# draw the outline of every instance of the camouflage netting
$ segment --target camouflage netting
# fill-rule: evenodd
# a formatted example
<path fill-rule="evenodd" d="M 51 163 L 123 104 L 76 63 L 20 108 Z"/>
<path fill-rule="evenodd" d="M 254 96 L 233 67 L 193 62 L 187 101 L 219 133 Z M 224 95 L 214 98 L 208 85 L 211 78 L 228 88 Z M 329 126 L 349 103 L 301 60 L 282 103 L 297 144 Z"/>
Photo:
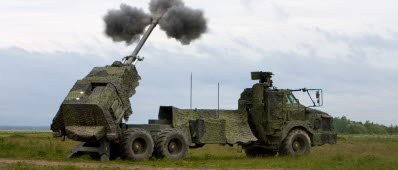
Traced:
<path fill-rule="evenodd" d="M 257 139 L 252 133 L 247 120 L 247 113 L 236 110 L 196 110 L 180 109 L 173 107 L 172 110 L 172 121 L 173 127 L 181 129 L 187 136 L 193 136 L 190 131 L 190 120 L 199 120 L 203 121 L 204 130 L 205 132 L 200 138 L 199 143 L 228 143 L 232 144 L 240 142 L 245 143 L 252 141 L 256 141 Z M 159 118 L 164 118 L 162 114 Z"/>
<path fill-rule="evenodd" d="M 96 67 L 83 79 L 77 81 L 66 97 L 52 123 L 51 128 L 54 133 L 54 136 L 68 136 L 68 138 L 79 141 L 95 141 L 105 136 L 109 139 L 114 139 L 118 137 L 117 131 L 118 125 L 122 120 L 123 117 L 126 121 L 132 113 L 131 105 L 129 99 L 133 95 L 135 94 L 135 89 L 139 84 L 140 77 L 137 72 L 136 68 L 133 66 L 122 65 L 121 63 L 115 62 L 112 66 L 100 67 Z"/>

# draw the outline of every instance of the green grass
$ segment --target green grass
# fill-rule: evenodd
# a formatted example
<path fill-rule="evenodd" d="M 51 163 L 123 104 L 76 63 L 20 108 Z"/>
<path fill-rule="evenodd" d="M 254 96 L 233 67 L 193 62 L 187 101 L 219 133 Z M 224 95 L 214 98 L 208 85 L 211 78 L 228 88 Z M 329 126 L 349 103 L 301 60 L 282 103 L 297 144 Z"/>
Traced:
<path fill-rule="evenodd" d="M 76 170 L 83 169 L 87 170 L 108 169 L 116 169 L 116 168 L 108 167 L 80 167 L 72 165 L 38 165 L 22 162 L 16 162 L 18 163 L 14 163 L 1 166 L 0 164 L 0 168 L 2 169 L 7 170 L 38 170 L 36 169 L 45 170 Z M 117 168 L 117 169 L 122 170 L 126 168 L 124 168 Z"/>
<path fill-rule="evenodd" d="M 238 148 L 234 147 L 214 145 L 207 145 L 202 148 L 189 151 L 189 155 L 186 159 L 177 161 L 163 160 L 154 160 L 134 162 L 119 160 L 112 161 L 100 164 L 112 166 L 117 164 L 125 166 L 130 165 L 147 165 L 155 167 L 175 167 L 198 168 L 282 168 L 305 169 L 397 169 L 398 165 L 398 136 L 390 136 L 386 135 L 382 136 L 346 135 L 338 137 L 338 144 L 334 145 L 326 145 L 312 148 L 311 154 L 303 156 L 289 157 L 247 158 L 244 153 L 237 152 Z M 53 138 L 50 132 L 9 131 L 8 131 L 0 131 L 0 158 L 12 158 L 57 161 L 67 162 L 72 164 L 76 162 L 95 163 L 100 163 L 92 160 L 87 156 L 75 159 L 67 160 L 65 158 L 78 142 L 70 140 L 62 141 L 58 138 Z M 31 165 L 24 163 L 14 163 L 7 165 L 6 169 L 26 169 L 26 167 L 36 169 L 53 169 L 80 169 L 72 165 L 64 166 L 47 166 Z"/>
<path fill-rule="evenodd" d="M 50 132 L 22 131 L 0 131 L 0 158 L 20 158 L 35 159 L 58 160 L 63 160 L 65 156 L 69 153 L 71 148 L 78 143 L 70 140 L 62 141 L 59 139 L 53 138 Z"/>
<path fill-rule="evenodd" d="M 16 162 L 18 163 L 14 163 L 2 166 L 2 167 L 0 166 L 1 169 L 18 170 L 32 170 L 36 169 L 45 170 L 56 170 L 60 169 L 67 170 L 76 170 L 81 168 L 74 166 L 40 166 L 26 163 L 22 162 Z M 95 169 L 93 168 L 92 168 L 93 170 Z M 87 169 L 89 169 L 88 167 Z"/>

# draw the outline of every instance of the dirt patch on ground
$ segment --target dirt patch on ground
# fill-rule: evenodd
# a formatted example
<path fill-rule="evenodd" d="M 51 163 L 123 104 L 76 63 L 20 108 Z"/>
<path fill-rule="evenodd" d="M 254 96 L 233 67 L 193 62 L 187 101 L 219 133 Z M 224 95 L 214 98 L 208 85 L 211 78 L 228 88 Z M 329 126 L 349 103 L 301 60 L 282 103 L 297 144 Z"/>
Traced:
<path fill-rule="evenodd" d="M 142 169 L 149 170 L 156 169 L 156 168 L 149 166 L 125 165 L 119 164 L 121 165 L 115 164 L 111 164 L 113 165 L 107 164 L 97 163 L 77 162 L 64 162 L 54 161 L 40 160 L 36 160 L 16 159 L 0 159 L 0 164 L 13 164 L 21 162 L 23 163 L 36 165 L 41 166 L 73 166 L 81 168 L 115 168 L 134 169 Z"/>
<path fill-rule="evenodd" d="M 5 164 L 13 164 L 21 162 L 23 163 L 35 165 L 40 166 L 74 166 L 80 168 L 110 168 L 114 169 L 118 168 L 140 170 L 189 170 L 193 168 L 162 168 L 143 165 L 135 165 L 115 164 L 94 163 L 84 162 L 63 162 L 57 161 L 37 160 L 17 159 L 12 159 L 0 158 L 0 167 L 3 167 L 7 165 Z M 221 168 L 224 170 L 235 170 L 237 169 L 231 168 Z M 220 170 L 218 169 L 212 169 L 215 170 Z M 268 169 L 266 170 L 270 170 L 272 169 Z"/>

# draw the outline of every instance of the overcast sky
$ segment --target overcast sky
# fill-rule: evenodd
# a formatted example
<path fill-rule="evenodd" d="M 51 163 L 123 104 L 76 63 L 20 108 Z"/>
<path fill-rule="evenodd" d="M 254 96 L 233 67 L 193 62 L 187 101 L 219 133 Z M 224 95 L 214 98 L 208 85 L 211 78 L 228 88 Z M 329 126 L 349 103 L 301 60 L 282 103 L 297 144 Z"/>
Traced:
<path fill-rule="evenodd" d="M 221 84 L 221 109 L 236 109 L 239 97 L 244 88 L 251 87 L 255 81 L 250 80 L 250 71 L 271 71 L 275 74 L 274 85 L 280 88 L 324 88 L 324 106 L 317 109 L 325 111 L 336 117 L 344 115 L 353 120 L 360 121 L 368 120 L 388 125 L 398 123 L 398 21 L 397 1 L 389 0 L 321 0 L 191 0 L 185 2 L 187 6 L 203 9 L 208 22 L 209 31 L 200 39 L 195 41 L 188 46 L 183 46 L 173 39 L 168 39 L 164 32 L 156 29 L 140 53 L 146 59 L 137 66 L 142 79 L 136 95 L 131 98 L 134 114 L 129 123 L 146 123 L 148 119 L 157 118 L 158 106 L 163 105 L 171 105 L 182 108 L 189 108 L 189 81 L 190 71 L 194 76 L 193 94 L 194 108 L 217 108 L 217 82 Z M 0 125 L 49 125 L 66 95 L 75 82 L 87 75 L 93 67 L 108 65 L 115 60 L 119 60 L 133 51 L 135 45 L 127 46 L 123 43 L 115 43 L 104 35 L 104 24 L 102 18 L 109 9 L 116 8 L 122 3 L 143 8 L 146 12 L 149 0 L 112 1 L 106 0 L 20 0 L 16 1 L 0 0 Z"/>

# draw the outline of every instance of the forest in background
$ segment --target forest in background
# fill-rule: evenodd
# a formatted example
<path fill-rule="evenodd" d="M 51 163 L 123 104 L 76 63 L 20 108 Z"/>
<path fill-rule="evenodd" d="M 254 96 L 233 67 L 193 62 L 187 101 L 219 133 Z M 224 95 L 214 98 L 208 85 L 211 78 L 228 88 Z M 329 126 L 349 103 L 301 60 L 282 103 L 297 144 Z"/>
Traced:
<path fill-rule="evenodd" d="M 358 122 L 347 119 L 347 117 L 343 116 L 342 117 L 338 117 L 334 118 L 334 124 L 336 131 L 340 134 L 398 134 L 398 126 L 396 125 L 385 126 L 385 125 L 378 124 L 368 121 L 367 120 L 364 124 L 363 122 Z"/>
<path fill-rule="evenodd" d="M 340 117 L 335 117 L 334 120 L 334 126 L 336 130 L 339 134 L 379 134 L 383 135 L 385 134 L 398 135 L 398 126 L 396 125 L 385 126 L 385 125 L 378 124 L 368 121 L 365 122 L 365 123 L 357 121 L 353 121 L 344 116 Z M 1 126 L 0 124 L 0 130 L 50 130 L 50 126 Z"/>

